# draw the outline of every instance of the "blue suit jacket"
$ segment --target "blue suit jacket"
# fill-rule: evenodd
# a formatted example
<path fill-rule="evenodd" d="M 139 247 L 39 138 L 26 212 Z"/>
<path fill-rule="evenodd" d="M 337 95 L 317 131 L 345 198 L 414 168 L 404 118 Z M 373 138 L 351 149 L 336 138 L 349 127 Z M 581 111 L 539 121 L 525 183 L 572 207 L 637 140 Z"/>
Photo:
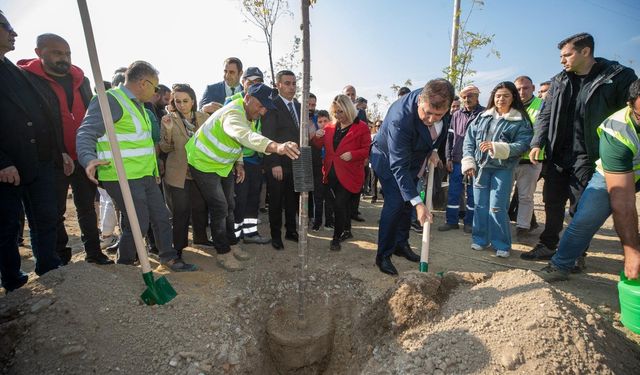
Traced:
<path fill-rule="evenodd" d="M 447 135 L 450 118 L 448 114 L 443 117 L 443 129 L 436 140 L 432 140 L 429 131 L 418 115 L 417 101 L 422 89 L 418 89 L 402 97 L 391 105 L 377 134 L 372 145 L 370 160 L 375 173 L 381 178 L 389 179 L 394 178 L 397 182 L 404 201 L 408 201 L 419 195 L 416 187 L 417 175 L 424 160 L 432 150 L 440 145 L 444 145 Z"/>
<path fill-rule="evenodd" d="M 224 81 L 223 81 L 207 86 L 199 103 L 199 109 L 202 109 L 203 106 L 211 102 L 216 102 L 222 104 L 224 103 L 226 96 Z"/>

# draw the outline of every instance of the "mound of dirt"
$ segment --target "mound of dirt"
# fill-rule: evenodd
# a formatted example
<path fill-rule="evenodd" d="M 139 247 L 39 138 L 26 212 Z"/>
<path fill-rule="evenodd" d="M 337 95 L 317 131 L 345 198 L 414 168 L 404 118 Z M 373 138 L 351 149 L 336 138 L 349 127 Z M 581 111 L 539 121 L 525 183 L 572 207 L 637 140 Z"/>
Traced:
<path fill-rule="evenodd" d="M 380 374 L 385 373 L 414 374 L 493 374 L 514 371 L 525 374 L 544 373 L 564 374 L 607 373 L 630 374 L 637 371 L 640 359 L 640 352 L 637 347 L 602 319 L 599 314 L 570 295 L 559 292 L 530 271 L 515 270 L 495 274 L 489 279 L 472 286 L 462 285 L 437 306 L 438 300 L 442 301 L 446 298 L 433 276 L 411 275 L 399 279 L 394 290 L 387 292 L 393 297 L 378 303 L 390 305 L 382 309 L 373 309 L 370 313 L 383 321 L 398 322 L 397 305 L 394 296 L 406 290 L 408 285 L 414 285 L 415 290 L 431 288 L 429 293 L 422 293 L 423 304 L 416 309 L 416 296 L 404 300 L 409 304 L 401 309 L 412 311 L 400 320 L 416 319 L 413 327 L 399 332 L 387 331 L 387 337 L 377 337 L 378 345 L 373 348 L 372 357 L 363 367 L 362 373 Z M 379 314 L 386 309 L 390 315 Z M 434 319 L 424 319 L 425 315 Z"/>
<path fill-rule="evenodd" d="M 407 273 L 387 292 L 373 299 L 367 291 L 367 284 L 340 270 L 309 269 L 306 284 L 309 306 L 322 306 L 332 314 L 334 334 L 331 356 L 323 367 L 326 374 L 454 374 L 537 373 L 579 374 L 635 373 L 640 365 L 640 353 L 637 347 L 617 331 L 595 311 L 568 294 L 557 291 L 533 273 L 518 270 L 492 274 L 447 273 L 442 278 L 429 274 Z M 146 306 L 138 299 L 144 288 L 138 268 L 123 266 L 96 267 L 82 261 L 51 272 L 0 300 L 0 372 L 21 375 L 58 373 L 71 374 L 277 374 L 269 353 L 266 329 L 269 317 L 284 306 L 291 309 L 298 288 L 295 269 L 279 272 L 255 270 L 217 278 L 206 272 L 167 275 L 179 295 L 165 306 Z"/>

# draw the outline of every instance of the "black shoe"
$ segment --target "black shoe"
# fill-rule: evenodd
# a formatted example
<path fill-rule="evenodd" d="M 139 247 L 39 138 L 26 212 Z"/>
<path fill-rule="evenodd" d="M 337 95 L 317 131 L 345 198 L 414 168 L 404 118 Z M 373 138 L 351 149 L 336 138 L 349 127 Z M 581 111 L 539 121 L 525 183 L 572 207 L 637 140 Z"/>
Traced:
<path fill-rule="evenodd" d="M 93 263 L 99 265 L 105 265 L 114 264 L 114 261 L 109 258 L 109 257 L 102 253 L 98 253 L 98 254 L 92 256 L 88 256 L 84 258 L 87 263 Z"/>
<path fill-rule="evenodd" d="M 581 256 L 576 259 L 574 267 L 572 268 L 570 272 L 574 274 L 578 273 L 582 273 L 586 267 L 586 254 Z"/>
<path fill-rule="evenodd" d="M 365 219 L 359 214 L 354 216 L 353 215 L 352 220 L 354 220 L 358 222 L 365 222 Z"/>
<path fill-rule="evenodd" d="M 312 231 L 317 232 L 320 230 L 320 224 L 318 223 L 314 223 L 312 227 Z"/>
<path fill-rule="evenodd" d="M 261 207 L 259 210 L 260 213 L 267 213 L 268 211 L 269 210 L 265 207 Z"/>
<path fill-rule="evenodd" d="M 276 250 L 283 250 L 284 248 L 284 246 L 282 240 L 280 239 L 273 238 L 271 241 L 271 243 L 272 247 Z"/>
<path fill-rule="evenodd" d="M 159 256 L 159 250 L 158 248 L 154 246 L 149 249 L 149 253 L 154 255 Z"/>
<path fill-rule="evenodd" d="M 344 231 L 340 237 L 339 240 L 341 242 L 345 241 L 349 239 L 353 238 L 353 236 L 351 232 L 349 231 Z"/>
<path fill-rule="evenodd" d="M 421 257 L 414 253 L 410 246 L 406 244 L 402 246 L 397 246 L 394 252 L 394 255 L 401 256 L 412 262 L 419 262 Z"/>
<path fill-rule="evenodd" d="M 411 224 L 411 230 L 419 234 L 422 234 L 423 230 L 423 226 L 417 221 L 413 221 Z"/>
<path fill-rule="evenodd" d="M 531 250 L 520 255 L 521 259 L 526 260 L 535 260 L 533 261 L 542 260 L 550 260 L 557 251 L 550 249 L 543 244 L 539 243 Z"/>
<path fill-rule="evenodd" d="M 446 223 L 438 227 L 438 231 L 448 231 L 454 229 L 459 229 L 459 224 L 452 224 Z"/>
<path fill-rule="evenodd" d="M 249 236 L 245 236 L 243 239 L 243 243 L 248 244 L 267 244 L 272 241 L 271 240 L 271 239 L 264 237 L 263 237 L 259 234 L 255 234 L 257 235 Z"/>
<path fill-rule="evenodd" d="M 324 225 L 325 229 L 329 230 L 333 230 L 334 229 L 334 225 L 333 223 L 329 223 Z"/>
<path fill-rule="evenodd" d="M 398 271 L 397 270 L 391 261 L 390 257 L 382 257 L 379 262 L 378 266 L 381 272 L 394 276 L 398 275 Z"/>
<path fill-rule="evenodd" d="M 468 224 L 464 224 L 463 228 L 463 232 L 469 234 L 473 233 L 472 232 L 472 225 Z"/>
<path fill-rule="evenodd" d="M 209 248 L 213 248 L 214 246 L 213 242 L 210 240 L 206 240 L 208 241 L 200 242 L 195 242 L 194 240 L 193 245 L 195 246 Z"/>
<path fill-rule="evenodd" d="M 340 241 L 335 239 L 333 239 L 330 243 L 330 251 L 340 251 L 341 249 Z"/>
<path fill-rule="evenodd" d="M 190 272 L 197 271 L 197 266 L 196 266 L 192 264 L 185 263 L 181 258 L 177 258 L 162 264 L 165 266 L 175 272 Z"/>
<path fill-rule="evenodd" d="M 297 232 L 291 232 L 285 234 L 285 239 L 288 240 L 295 242 L 298 242 L 299 240 L 299 236 Z"/>
<path fill-rule="evenodd" d="M 60 250 L 57 251 L 58 255 L 59 259 L 60 257 L 61 265 L 63 266 L 67 265 L 70 261 L 72 256 L 72 248 L 70 247 L 65 247 L 64 249 Z"/>

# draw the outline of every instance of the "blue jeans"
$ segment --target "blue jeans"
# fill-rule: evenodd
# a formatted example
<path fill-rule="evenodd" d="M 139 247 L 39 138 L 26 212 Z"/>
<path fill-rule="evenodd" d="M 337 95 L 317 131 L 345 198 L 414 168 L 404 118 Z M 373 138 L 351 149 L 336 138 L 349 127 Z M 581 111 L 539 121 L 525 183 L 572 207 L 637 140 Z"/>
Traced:
<path fill-rule="evenodd" d="M 570 224 L 565 231 L 560 240 L 556 254 L 552 257 L 551 262 L 556 268 L 566 271 L 570 271 L 574 266 L 576 259 L 583 254 L 588 247 L 593 237 L 604 223 L 611 213 L 611 208 L 607 189 L 604 176 L 597 172 L 593 174 L 577 205 L 576 211 Z"/>
<path fill-rule="evenodd" d="M 487 246 L 492 245 L 495 250 L 510 250 L 511 246 L 511 233 L 509 225 L 508 210 L 509 200 L 511 189 L 513 169 L 482 168 L 477 174 L 474 183 L 475 212 L 473 220 L 473 228 L 472 237 L 473 243 L 482 246 Z"/>
<path fill-rule="evenodd" d="M 17 240 L 20 228 L 19 217 L 23 204 L 29 223 L 32 250 L 36 263 L 35 270 L 36 274 L 41 275 L 60 266 L 60 260 L 55 251 L 56 242 L 57 209 L 53 161 L 42 161 L 32 167 L 37 170 L 37 177 L 31 182 L 17 186 L 7 183 L 0 183 L 0 270 L 2 285 L 8 292 L 23 285 L 27 280 L 27 276 L 20 268 L 21 261 L 17 244 Z"/>
<path fill-rule="evenodd" d="M 461 163 L 453 162 L 453 169 L 449 176 L 448 196 L 446 214 L 446 224 L 457 224 L 459 221 L 459 210 L 462 193 L 464 189 L 463 180 L 463 176 L 461 170 Z M 474 203 L 473 184 L 469 183 L 466 188 L 466 195 L 467 199 L 466 212 L 464 219 L 464 225 L 470 225 L 473 223 L 474 209 Z"/>

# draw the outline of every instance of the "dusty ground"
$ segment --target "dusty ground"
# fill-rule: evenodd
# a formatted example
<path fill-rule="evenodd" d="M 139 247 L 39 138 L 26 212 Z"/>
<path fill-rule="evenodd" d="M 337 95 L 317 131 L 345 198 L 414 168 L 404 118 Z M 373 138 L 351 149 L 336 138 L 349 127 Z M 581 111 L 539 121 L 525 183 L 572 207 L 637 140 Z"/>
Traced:
<path fill-rule="evenodd" d="M 326 373 L 500 373 L 514 370 L 520 373 L 631 373 L 640 367 L 639 337 L 620 326 L 616 284 L 622 264 L 620 245 L 609 221 L 592 242 L 586 272 L 550 288 L 533 273 L 519 270 L 538 270 L 545 264 L 519 260 L 519 254 L 531 247 L 515 244 L 511 259 L 495 258 L 491 252 L 474 252 L 469 249 L 470 237 L 461 231 L 433 232 L 430 271 L 478 273 L 456 289 L 450 286 L 440 295 L 430 295 L 436 288 L 418 274 L 402 280 L 382 275 L 374 265 L 378 217 L 382 203 L 372 205 L 363 200 L 360 208 L 367 222 L 354 224 L 354 239 L 343 245 L 341 253 L 328 252 L 331 231 L 310 232 L 307 304 L 312 308 L 320 306 L 333 312 L 335 328 L 332 357 L 322 368 Z M 171 374 L 276 373 L 275 366 L 266 348 L 265 327 L 271 311 L 280 307 L 296 307 L 298 260 L 297 244 L 285 240 L 285 251 L 276 252 L 269 246 L 244 246 L 253 256 L 244 272 L 228 273 L 217 267 L 215 256 L 206 250 L 189 248 L 184 257 L 202 269 L 192 274 L 165 274 L 179 294 L 168 306 L 142 306 L 137 296 L 145 289 L 137 268 L 122 266 L 98 267 L 84 263 L 77 227 L 68 227 L 75 253 L 73 264 L 39 279 L 35 275 L 26 287 L 8 297 L 0 297 L 0 361 L 3 373 L 22 374 L 67 373 L 152 373 Z M 394 262 L 403 276 L 417 267 L 414 263 L 394 258 Z M 33 266 L 28 247 L 23 249 L 24 271 L 32 271 Z M 539 196 L 536 211 L 541 224 L 545 221 Z M 412 232 L 411 244 L 418 249 L 421 236 Z M 437 211 L 434 228 L 442 223 L 444 214 Z M 71 202 L 68 212 L 69 223 L 75 219 Z M 266 224 L 261 224 L 261 233 L 269 233 Z M 532 246 L 538 235 L 531 236 Z"/>

